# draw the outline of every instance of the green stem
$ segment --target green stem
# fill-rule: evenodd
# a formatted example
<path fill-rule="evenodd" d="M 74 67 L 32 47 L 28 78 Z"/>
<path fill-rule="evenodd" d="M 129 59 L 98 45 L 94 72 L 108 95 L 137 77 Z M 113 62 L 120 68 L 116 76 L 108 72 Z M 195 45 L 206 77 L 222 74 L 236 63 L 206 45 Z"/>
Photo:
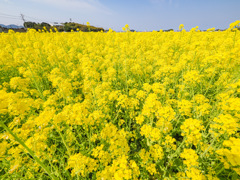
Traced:
<path fill-rule="evenodd" d="M 187 138 L 185 137 L 181 143 L 176 150 L 174 154 L 171 155 L 169 159 L 166 167 L 164 172 L 163 177 L 165 177 L 167 172 L 167 170 L 169 166 L 172 159 L 173 158 L 176 156 L 177 157 L 179 152 L 178 152 L 180 149 L 184 144 Z"/>
<path fill-rule="evenodd" d="M 58 168 L 57 170 L 51 162 L 51 158 L 46 154 L 44 155 L 48 158 L 50 166 L 54 169 L 54 172 L 55 170 L 58 176 L 61 180 L 64 180 L 60 173 L 59 174 Z"/>
<path fill-rule="evenodd" d="M 200 155 L 202 159 L 205 155 L 213 145 L 215 141 L 217 138 L 218 137 L 220 136 L 218 135 L 216 136 L 215 136 L 211 143 L 208 147 L 203 153 L 203 154 Z"/>
<path fill-rule="evenodd" d="M 60 136 L 63 142 L 63 143 L 65 146 L 67 150 L 68 155 L 71 156 L 71 152 L 69 147 L 65 141 L 64 137 L 63 137 L 61 132 L 57 125 L 53 122 L 52 122 L 56 128 L 56 129 Z"/>
<path fill-rule="evenodd" d="M 0 125 L 13 136 L 18 143 L 22 145 L 33 158 L 45 171 L 52 179 L 57 180 L 57 179 L 51 172 L 41 161 L 34 153 L 31 149 L 27 147 L 23 141 L 8 128 L 4 123 L 0 121 Z"/>
<path fill-rule="evenodd" d="M 217 174 L 216 172 L 216 176 L 217 176 L 225 169 L 224 165 Z"/>

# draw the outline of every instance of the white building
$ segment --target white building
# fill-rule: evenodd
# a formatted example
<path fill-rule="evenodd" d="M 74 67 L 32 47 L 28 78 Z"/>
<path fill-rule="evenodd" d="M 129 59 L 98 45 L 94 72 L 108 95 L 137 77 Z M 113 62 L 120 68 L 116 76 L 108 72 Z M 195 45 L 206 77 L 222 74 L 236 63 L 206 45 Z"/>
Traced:
<path fill-rule="evenodd" d="M 52 26 L 63 26 L 64 23 L 52 22 L 54 23 L 48 23 Z"/>

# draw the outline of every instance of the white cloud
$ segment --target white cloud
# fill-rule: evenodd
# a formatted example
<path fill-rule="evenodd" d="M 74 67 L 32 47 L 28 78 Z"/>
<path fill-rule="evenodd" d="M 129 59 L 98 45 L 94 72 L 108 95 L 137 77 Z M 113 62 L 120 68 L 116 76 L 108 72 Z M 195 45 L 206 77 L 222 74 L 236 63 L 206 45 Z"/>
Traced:
<path fill-rule="evenodd" d="M 76 11 L 91 12 L 96 12 L 108 14 L 111 14 L 110 10 L 108 9 L 103 5 L 98 1 L 100 0 L 30 0 L 28 1 L 37 2 L 43 4 L 50 5 L 56 7 L 58 7 L 64 9 Z"/>

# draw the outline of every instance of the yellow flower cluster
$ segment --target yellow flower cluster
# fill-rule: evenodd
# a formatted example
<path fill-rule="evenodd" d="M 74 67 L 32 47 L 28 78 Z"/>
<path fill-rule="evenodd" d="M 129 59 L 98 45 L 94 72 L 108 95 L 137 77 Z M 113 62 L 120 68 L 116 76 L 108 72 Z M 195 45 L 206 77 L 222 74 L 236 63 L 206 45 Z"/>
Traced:
<path fill-rule="evenodd" d="M 194 180 L 203 179 L 205 179 L 198 167 L 199 165 L 198 161 L 197 163 L 198 157 L 198 156 L 194 150 L 190 149 L 184 149 L 184 150 L 180 155 L 180 157 L 186 159 L 182 162 L 187 166 L 186 177 L 186 178 L 190 178 Z M 184 173 L 183 176 L 184 178 Z"/>
<path fill-rule="evenodd" d="M 189 118 L 184 121 L 183 125 L 180 126 L 180 128 L 183 132 L 182 131 L 181 135 L 186 137 L 187 138 L 186 141 L 187 144 L 191 144 L 191 143 L 195 145 L 195 146 L 201 141 L 202 137 L 200 131 L 204 129 L 204 126 L 200 124 L 202 124 L 200 120 Z"/>
<path fill-rule="evenodd" d="M 222 114 L 217 117 L 213 119 L 213 124 L 210 125 L 210 127 L 218 133 L 222 134 L 227 133 L 229 135 L 235 134 L 235 133 L 240 127 L 238 120 L 230 115 L 231 114 L 228 114 L 224 115 Z"/>
<path fill-rule="evenodd" d="M 101 180 L 116 179 L 234 179 L 240 178 L 240 74 L 240 42 L 239 21 L 235 21 L 226 31 L 216 31 L 212 28 L 205 32 L 200 32 L 198 26 L 187 32 L 182 23 L 179 27 L 180 31 L 160 32 L 131 32 L 128 24 L 123 28 L 124 32 L 118 33 L 111 30 L 107 32 L 71 32 L 67 33 L 40 31 L 29 29 L 27 33 L 15 33 L 11 31 L 7 33 L 0 33 L 0 179 L 97 179 Z M 87 24 L 90 31 L 92 27 Z"/>
<path fill-rule="evenodd" d="M 221 158 L 220 160 L 224 163 L 224 167 L 227 169 L 232 168 L 236 171 L 239 176 L 240 174 L 240 143 L 240 139 L 239 139 L 232 137 L 228 140 L 225 140 L 223 143 L 223 145 L 227 148 L 224 148 L 217 150 L 217 152 L 220 156 Z M 229 148 L 231 149 L 228 149 Z"/>
<path fill-rule="evenodd" d="M 71 176 L 80 175 L 83 177 L 86 177 L 87 174 L 92 172 L 97 169 L 97 164 L 95 160 L 91 158 L 85 156 L 80 153 L 79 154 L 75 154 L 70 156 L 68 160 L 68 166 L 65 168 L 68 169 L 72 168 L 71 174 L 73 175 Z"/>

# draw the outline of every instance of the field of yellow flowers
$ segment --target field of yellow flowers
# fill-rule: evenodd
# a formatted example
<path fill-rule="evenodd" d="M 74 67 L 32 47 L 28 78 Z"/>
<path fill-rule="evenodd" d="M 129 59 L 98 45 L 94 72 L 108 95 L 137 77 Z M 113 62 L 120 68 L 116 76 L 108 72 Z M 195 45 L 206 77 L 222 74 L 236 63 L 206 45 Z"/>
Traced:
<path fill-rule="evenodd" d="M 195 180 L 240 179 L 240 32 L 235 28 L 240 25 L 240 21 L 236 21 L 230 25 L 229 29 L 220 32 L 210 28 L 207 32 L 200 32 L 197 27 L 188 32 L 184 30 L 184 26 L 180 25 L 181 32 L 129 32 L 129 26 L 122 28 L 127 32 L 117 33 L 111 30 L 107 33 L 99 32 L 41 33 L 31 29 L 26 33 L 15 33 L 11 31 L 0 35 L 0 179 L 93 179 L 105 180 L 112 179 L 116 180 L 125 179 L 191 179 Z"/>

